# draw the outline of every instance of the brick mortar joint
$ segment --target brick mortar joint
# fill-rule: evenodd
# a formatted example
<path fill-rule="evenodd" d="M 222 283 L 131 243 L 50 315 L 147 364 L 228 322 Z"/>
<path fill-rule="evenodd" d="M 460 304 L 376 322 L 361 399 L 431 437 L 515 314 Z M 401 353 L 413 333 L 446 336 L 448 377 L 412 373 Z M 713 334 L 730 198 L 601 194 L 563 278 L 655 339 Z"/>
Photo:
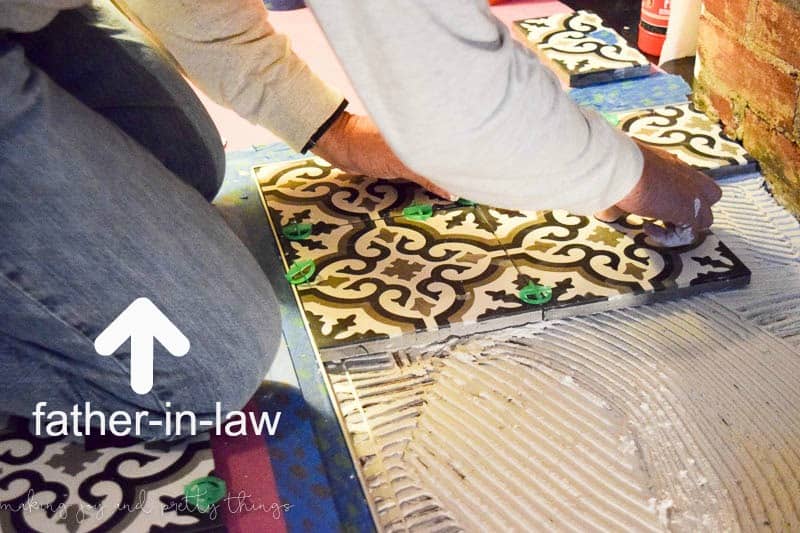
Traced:
<path fill-rule="evenodd" d="M 781 135 L 797 145 L 800 144 L 800 107 L 795 108 L 795 115 L 793 120 L 792 129 L 782 128 L 771 122 L 771 117 L 759 109 L 751 105 L 749 101 L 720 82 L 716 84 L 718 89 L 722 87 L 722 91 L 713 89 L 708 82 L 701 80 L 700 84 L 696 86 L 695 96 L 704 99 L 700 101 L 694 99 L 704 113 L 710 117 L 723 123 L 727 132 L 737 139 L 742 139 L 744 121 L 746 114 L 750 113 L 764 122 L 772 132 Z M 733 123 L 723 120 L 723 115 L 714 103 L 712 96 L 714 94 L 728 101 L 731 109 L 731 117 Z M 800 97 L 797 105 L 800 105 Z"/>
<path fill-rule="evenodd" d="M 790 108 L 794 113 L 787 128 L 779 126 L 773 123 L 772 116 L 753 103 L 736 89 L 718 79 L 716 74 L 706 69 L 695 79 L 694 90 L 694 100 L 700 107 L 706 115 L 723 123 L 728 128 L 735 138 L 741 139 L 741 131 L 745 114 L 749 112 L 768 123 L 771 129 L 796 143 L 800 143 L 800 87 L 795 87 L 795 101 Z M 723 120 L 724 115 L 714 102 L 714 97 L 720 98 L 726 101 L 730 107 L 730 118 L 733 122 Z"/>
<path fill-rule="evenodd" d="M 800 143 L 800 83 L 798 83 L 797 98 L 795 104 L 794 134 L 794 138 L 796 142 Z"/>
<path fill-rule="evenodd" d="M 754 61 L 759 61 L 790 77 L 794 87 L 793 100 L 790 92 L 786 95 L 788 108 L 794 111 L 793 119 L 783 127 L 775 123 L 767 110 L 762 111 L 757 94 L 747 99 L 738 87 L 732 87 L 718 79 L 724 68 L 736 63 L 736 59 L 713 62 L 703 61 L 703 67 L 695 87 L 695 100 L 703 100 L 703 110 L 721 121 L 723 117 L 719 106 L 723 106 L 725 125 L 762 163 L 762 170 L 772 194 L 796 216 L 800 215 L 800 190 L 798 170 L 791 162 L 800 157 L 800 64 L 793 64 L 773 54 L 765 39 L 761 25 L 764 21 L 758 19 L 760 8 L 765 5 L 765 0 L 750 0 L 747 4 L 745 19 L 739 27 L 738 21 L 729 17 L 722 19 L 705 10 L 701 19 L 701 25 L 706 24 L 709 40 L 700 39 L 698 43 L 699 54 L 713 56 L 713 49 L 705 46 L 718 40 L 729 40 L 733 45 L 742 47 L 752 55 Z M 782 145 L 778 139 L 784 139 L 789 145 Z M 800 8 L 796 12 L 800 18 Z M 758 135 L 759 129 L 765 133 Z M 787 35 L 790 40 L 795 36 Z"/>
<path fill-rule="evenodd" d="M 705 11 L 700 20 L 701 26 L 704 22 L 708 22 L 724 33 L 730 36 L 734 42 L 738 43 L 751 52 L 758 58 L 775 67 L 791 77 L 797 82 L 800 80 L 800 65 L 795 66 L 765 50 L 763 46 L 753 39 L 741 35 L 726 25 L 719 19 L 715 16 Z M 702 47 L 702 40 L 698 40 L 698 48 Z M 751 33 L 746 30 L 746 34 Z"/>
<path fill-rule="evenodd" d="M 750 0 L 748 4 L 747 14 L 746 16 L 744 37 L 747 41 L 751 42 L 755 41 L 756 26 L 755 22 L 757 18 L 759 5 L 761 0 Z"/>
<path fill-rule="evenodd" d="M 798 68 L 772 54 L 760 46 L 752 46 L 747 40 L 731 29 L 715 16 L 706 12 L 701 20 L 701 24 L 705 23 L 711 26 L 713 31 L 721 32 L 734 43 L 743 47 L 757 59 L 774 68 L 791 79 L 794 84 L 794 101 L 787 102 L 794 113 L 790 120 L 788 127 L 775 129 L 795 142 L 800 141 L 800 72 Z M 770 118 L 740 94 L 738 88 L 732 87 L 718 79 L 719 65 L 709 61 L 703 61 L 703 68 L 699 77 L 700 84 L 698 88 L 700 93 L 715 93 L 727 99 L 732 107 L 735 121 L 740 123 L 743 118 L 743 113 L 749 110 L 769 122 Z M 698 43 L 701 56 L 706 41 L 702 39 Z M 728 126 L 738 129 L 734 123 Z M 712 103 L 711 108 L 719 114 Z M 754 0 L 754 4 L 760 0 Z"/>

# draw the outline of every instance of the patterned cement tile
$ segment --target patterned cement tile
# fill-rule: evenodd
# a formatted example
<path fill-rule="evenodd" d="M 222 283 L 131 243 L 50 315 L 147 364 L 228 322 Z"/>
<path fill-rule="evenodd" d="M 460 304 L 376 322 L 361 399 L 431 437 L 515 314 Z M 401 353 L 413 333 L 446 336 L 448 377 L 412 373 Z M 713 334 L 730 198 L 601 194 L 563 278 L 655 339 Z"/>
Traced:
<path fill-rule="evenodd" d="M 40 531 L 72 533 L 89 531 L 194 532 L 223 530 L 219 513 L 204 514 L 188 506 L 183 494 L 183 487 L 192 480 L 209 474 L 215 467 L 206 435 L 173 444 L 163 443 L 146 444 L 117 439 L 115 443 L 99 442 L 91 439 L 82 444 L 59 438 L 39 438 L 29 433 L 27 421 L 13 418 L 10 424 L 0 432 L 0 532 Z"/>
<path fill-rule="evenodd" d="M 295 161 L 280 163 L 271 163 L 254 167 L 253 171 L 274 222 L 280 227 L 290 224 L 312 222 L 319 227 L 340 226 L 358 222 L 400 215 L 405 208 L 415 204 L 427 204 L 437 208 L 452 206 L 452 202 L 440 198 L 405 180 L 384 180 L 349 174 L 333 167 L 320 158 L 307 158 Z"/>
<path fill-rule="evenodd" d="M 531 308 L 519 300 L 518 292 L 525 284 L 497 240 L 473 207 L 436 210 L 428 220 L 412 220 L 401 216 L 333 228 L 314 236 L 310 247 L 306 241 L 281 241 L 287 258 L 314 259 L 317 275 L 309 282 L 296 287 L 315 341 L 319 348 L 342 355 L 351 351 L 358 354 L 379 349 L 424 341 L 423 335 L 447 335 L 454 326 L 463 326 L 521 315 L 524 322 L 541 319 L 541 310 Z"/>
<path fill-rule="evenodd" d="M 514 264 L 525 278 L 552 288 L 553 300 L 544 306 L 545 319 L 584 314 L 624 306 L 644 303 L 665 297 L 673 298 L 726 286 L 744 285 L 749 282 L 750 271 L 714 234 L 708 233 L 699 242 L 681 248 L 664 248 L 651 241 L 642 230 L 643 219 L 632 215 L 613 224 L 605 224 L 594 219 L 558 211 L 520 213 L 480 207 L 481 216 L 496 227 L 495 232 Z"/>
<path fill-rule="evenodd" d="M 740 144 L 723 135 L 720 125 L 695 108 L 691 103 L 645 109 L 617 114 L 619 128 L 631 136 L 645 143 L 668 151 L 687 163 L 715 177 L 721 177 L 754 172 L 758 170 L 757 163 Z"/>
<path fill-rule="evenodd" d="M 573 13 L 562 13 L 547 17 L 524 19 L 514 23 L 515 28 L 522 36 L 530 48 L 552 66 L 561 79 L 571 87 L 582 87 L 598 83 L 649 75 L 651 68 L 650 63 L 638 50 L 631 46 L 614 30 L 604 25 L 602 20 L 597 14 L 587 11 L 578 11 Z"/>

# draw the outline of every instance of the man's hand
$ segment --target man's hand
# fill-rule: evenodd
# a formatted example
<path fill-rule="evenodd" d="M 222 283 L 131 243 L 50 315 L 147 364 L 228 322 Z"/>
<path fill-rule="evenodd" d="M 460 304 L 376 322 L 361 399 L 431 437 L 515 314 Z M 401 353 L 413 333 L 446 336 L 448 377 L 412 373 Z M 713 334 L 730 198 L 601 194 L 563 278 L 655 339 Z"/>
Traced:
<path fill-rule="evenodd" d="M 711 206 L 721 198 L 721 189 L 712 179 L 683 162 L 667 152 L 639 143 L 644 157 L 644 166 L 642 176 L 637 184 L 629 194 L 614 206 L 596 214 L 597 218 L 604 221 L 614 221 L 626 212 L 664 221 L 670 231 L 680 231 L 697 237 L 709 228 L 713 222 Z M 662 227 L 651 225 L 645 230 L 659 241 L 665 241 L 667 234 Z"/>
<path fill-rule="evenodd" d="M 351 173 L 386 179 L 403 178 L 416 183 L 440 197 L 454 199 L 449 193 L 405 166 L 386 143 L 376 126 L 369 117 L 349 114 L 345 110 L 321 137 L 312 151 L 338 168 Z"/>

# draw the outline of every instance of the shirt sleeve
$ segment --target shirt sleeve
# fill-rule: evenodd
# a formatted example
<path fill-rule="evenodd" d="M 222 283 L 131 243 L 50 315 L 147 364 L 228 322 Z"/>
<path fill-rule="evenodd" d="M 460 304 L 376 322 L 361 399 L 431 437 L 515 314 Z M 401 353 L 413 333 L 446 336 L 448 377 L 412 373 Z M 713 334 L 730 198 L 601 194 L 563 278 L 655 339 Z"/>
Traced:
<path fill-rule="evenodd" d="M 633 188 L 642 174 L 643 158 L 638 146 L 594 112 L 582 110 L 567 97 L 556 77 L 532 53 L 513 40 L 504 24 L 492 15 L 485 0 L 309 0 L 311 7 L 365 105 L 389 143 L 408 166 L 456 195 L 500 207 L 530 209 L 564 208 L 576 213 L 588 214 L 615 204 Z"/>
<path fill-rule="evenodd" d="M 270 23 L 262 0 L 125 0 L 122 7 L 142 23 L 153 36 L 174 58 L 190 79 L 216 102 L 232 109 L 245 118 L 269 129 L 286 141 L 294 150 L 301 150 L 325 121 L 334 114 L 343 101 L 342 95 L 319 79 L 292 51 L 286 36 L 276 33 Z"/>

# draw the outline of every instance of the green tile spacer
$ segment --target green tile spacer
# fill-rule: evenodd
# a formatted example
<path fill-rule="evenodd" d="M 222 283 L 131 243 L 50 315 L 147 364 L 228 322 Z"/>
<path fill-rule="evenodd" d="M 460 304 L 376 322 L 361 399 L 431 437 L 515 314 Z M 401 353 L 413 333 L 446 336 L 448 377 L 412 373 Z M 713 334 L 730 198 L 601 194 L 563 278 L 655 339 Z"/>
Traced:
<path fill-rule="evenodd" d="M 552 290 L 550 286 L 539 285 L 531 281 L 519 291 L 519 299 L 528 304 L 535 305 L 542 305 L 548 302 L 552 299 Z"/>
<path fill-rule="evenodd" d="M 308 223 L 294 223 L 283 226 L 282 231 L 283 236 L 290 240 L 295 241 L 305 240 L 311 235 L 312 229 L 312 225 Z"/>
<path fill-rule="evenodd" d="M 601 112 L 601 114 L 605 120 L 611 124 L 613 126 L 617 126 L 620 122 L 620 118 L 618 114 L 611 112 Z"/>
<path fill-rule="evenodd" d="M 187 503 L 197 508 L 200 512 L 205 513 L 209 511 L 212 506 L 224 498 L 227 492 L 226 483 L 221 479 L 213 476 L 209 476 L 194 480 L 184 487 L 184 495 Z"/>
<path fill-rule="evenodd" d="M 477 204 L 476 203 L 472 201 L 465 198 L 459 198 L 456 202 L 457 205 L 467 207 L 475 206 Z"/>
<path fill-rule="evenodd" d="M 301 260 L 292 264 L 285 276 L 288 281 L 293 285 L 301 284 L 311 279 L 314 275 L 316 271 L 316 266 L 313 260 Z"/>
<path fill-rule="evenodd" d="M 422 221 L 426 220 L 431 217 L 433 213 L 433 209 L 431 205 L 427 204 L 415 204 L 405 208 L 402 213 L 404 217 L 413 220 L 417 220 Z"/>

